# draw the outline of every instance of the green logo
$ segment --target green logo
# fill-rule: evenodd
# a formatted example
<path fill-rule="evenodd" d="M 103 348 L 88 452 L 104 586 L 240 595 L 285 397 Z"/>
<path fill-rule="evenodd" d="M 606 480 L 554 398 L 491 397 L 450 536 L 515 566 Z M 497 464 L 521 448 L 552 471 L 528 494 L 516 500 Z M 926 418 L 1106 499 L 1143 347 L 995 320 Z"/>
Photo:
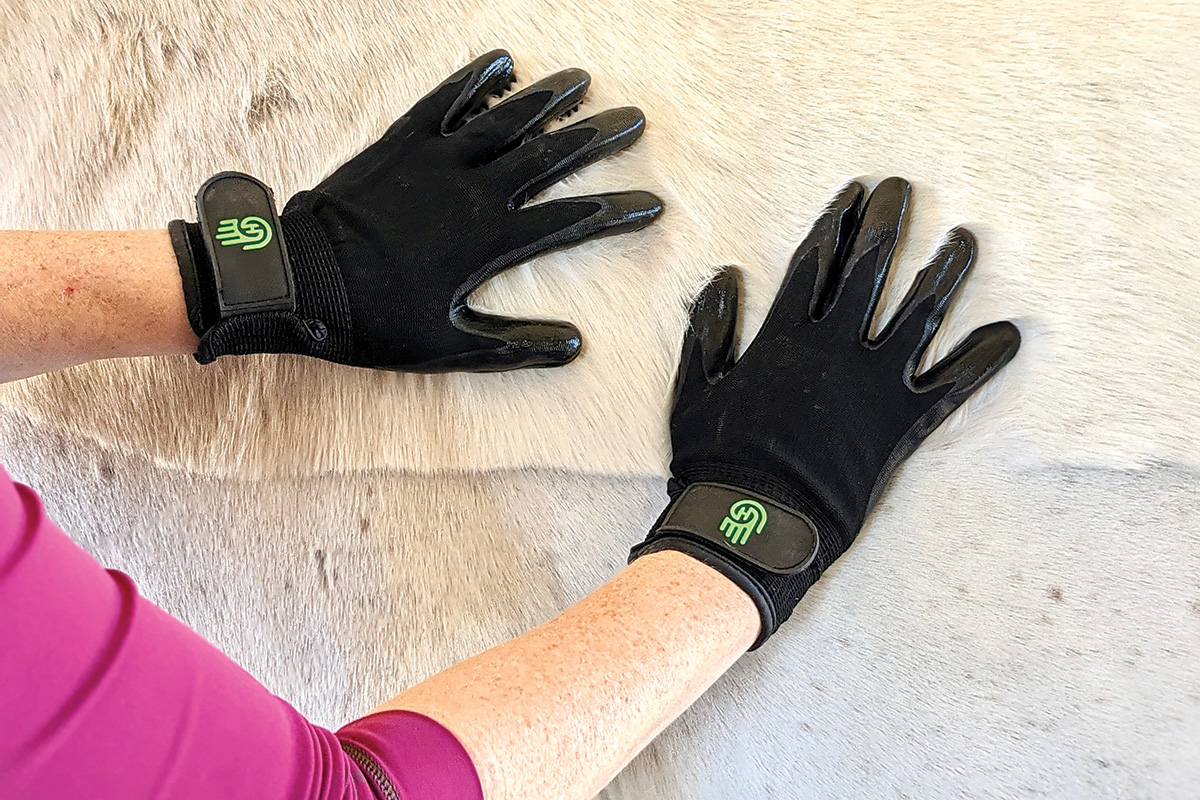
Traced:
<path fill-rule="evenodd" d="M 719 528 L 733 545 L 744 545 L 749 539 L 751 534 L 761 533 L 767 522 L 767 511 L 761 503 L 751 499 L 741 499 L 733 503 L 730 507 L 728 513 L 721 522 Z"/>
<path fill-rule="evenodd" d="M 220 220 L 215 237 L 223 246 L 240 245 L 244 251 L 256 250 L 265 247 L 272 239 L 273 234 L 270 224 L 259 216 L 247 216 L 242 218 L 231 218 Z"/>

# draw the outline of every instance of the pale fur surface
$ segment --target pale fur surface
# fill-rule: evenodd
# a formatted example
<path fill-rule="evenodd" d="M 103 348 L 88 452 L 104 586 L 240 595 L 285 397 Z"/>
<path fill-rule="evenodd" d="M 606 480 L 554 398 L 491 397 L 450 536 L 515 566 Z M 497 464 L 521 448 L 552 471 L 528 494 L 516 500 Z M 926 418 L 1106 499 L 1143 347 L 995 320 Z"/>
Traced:
<path fill-rule="evenodd" d="M 647 134 L 636 147 L 563 183 L 551 195 L 642 187 L 662 194 L 668 211 L 652 229 L 546 257 L 497 280 L 478 297 L 489 308 L 574 320 L 586 334 L 586 354 L 567 369 L 502 375 L 429 377 L 353 371 L 299 358 L 234 359 L 205 370 L 183 359 L 95 365 L 4 389 L 2 401 L 46 421 L 207 473 L 266 476 L 386 467 L 415 469 L 550 466 L 609 472 L 663 471 L 665 392 L 674 368 L 687 299 L 715 264 L 745 266 L 747 330 L 754 330 L 800 237 L 834 190 L 852 176 L 906 175 L 916 187 L 914 222 L 899 270 L 902 287 L 947 228 L 964 222 L 981 238 L 979 265 L 940 343 L 943 350 L 973 326 L 1002 317 L 1015 318 L 1026 335 L 1023 354 L 974 413 L 968 436 L 1010 453 L 1105 465 L 1200 459 L 1200 360 L 1195 358 L 1200 288 L 1195 188 L 1200 182 L 1199 9 L 1196 5 L 1056 3 L 1035 13 L 988 3 L 875 4 L 564 2 L 357 4 L 134 2 L 56 3 L 9 5 L 3 13 L 4 192 L 0 194 L 0 224 L 16 227 L 155 227 L 192 212 L 194 188 L 217 169 L 243 169 L 266 179 L 281 199 L 315 182 L 375 137 L 422 94 L 470 57 L 500 44 L 512 50 L 524 82 L 566 65 L 584 65 L 595 78 L 583 112 L 633 102 L 648 114 Z"/>
<path fill-rule="evenodd" d="M 1200 476 L 1178 469 L 1106 470 L 1048 466 L 1036 470 L 975 460 L 966 474 L 960 452 L 917 453 L 854 547 L 809 595 L 773 641 L 741 662 L 614 781 L 605 796 L 633 800 L 728 800 L 732 798 L 1194 798 L 1200 783 L 1200 600 L 1200 539 L 1195 535 Z M 319 724 L 336 727 L 419 679 L 542 621 L 613 574 L 662 506 L 660 478 L 589 476 L 544 470 L 426 475 L 388 471 L 247 481 L 190 475 L 1 414 L 0 454 L 16 476 L 39 486 L 52 516 L 104 562 L 136 576 L 144 593 L 192 625 Z"/>
<path fill-rule="evenodd" d="M 862 538 L 769 646 L 745 660 L 608 790 L 614 798 L 841 797 L 1194 797 L 1200 794 L 1200 305 L 1196 187 L 1200 178 L 1200 8 L 1192 4 L 1051 4 L 1032 9 L 985 3 L 610 2 L 253 4 L 50 0 L 0 8 L 1 227 L 151 228 L 190 214 L 196 186 L 218 169 L 243 169 L 264 178 L 281 198 L 315 183 L 457 66 L 497 45 L 513 52 L 522 83 L 568 65 L 585 66 L 595 79 L 583 113 L 630 102 L 647 112 L 647 135 L 631 150 L 570 179 L 547 196 L 642 187 L 662 194 L 669 210 L 653 228 L 540 259 L 486 286 L 477 301 L 490 309 L 575 320 L 585 332 L 586 352 L 568 369 L 498 375 L 432 377 L 361 372 L 287 356 L 229 359 L 204 369 L 183 358 L 100 363 L 0 388 L 0 459 L 44 493 L 57 520 L 317 720 L 333 726 L 414 680 L 543 619 L 612 573 L 662 505 L 666 399 L 689 298 L 715 264 L 743 265 L 746 333 L 758 326 L 793 248 L 828 196 L 849 178 L 901 174 L 915 183 L 914 215 L 891 303 L 947 228 L 965 223 L 979 235 L 982 254 L 937 350 L 990 319 L 1015 318 L 1026 337 L 1019 358 L 904 468 Z"/>

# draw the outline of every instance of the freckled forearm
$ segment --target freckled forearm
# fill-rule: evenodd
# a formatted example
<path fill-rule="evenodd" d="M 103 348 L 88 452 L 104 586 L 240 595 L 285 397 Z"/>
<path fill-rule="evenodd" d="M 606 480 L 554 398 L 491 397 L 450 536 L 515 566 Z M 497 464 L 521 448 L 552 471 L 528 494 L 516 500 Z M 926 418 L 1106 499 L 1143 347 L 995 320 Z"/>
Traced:
<path fill-rule="evenodd" d="M 577 800 L 592 797 L 639 751 L 738 658 L 756 640 L 761 620 L 751 599 L 724 576 L 685 555 L 668 551 L 640 558 L 599 589 L 551 621 L 523 635 L 454 666 L 397 696 L 380 708 L 417 711 L 440 722 L 460 740 L 471 755 L 488 800 L 560 799 Z"/>
<path fill-rule="evenodd" d="M 135 231 L 0 231 L 0 364 L 0 381 L 13 380 L 97 359 L 194 352 L 197 341 L 188 323 L 177 265 L 167 232 L 163 230 Z"/>

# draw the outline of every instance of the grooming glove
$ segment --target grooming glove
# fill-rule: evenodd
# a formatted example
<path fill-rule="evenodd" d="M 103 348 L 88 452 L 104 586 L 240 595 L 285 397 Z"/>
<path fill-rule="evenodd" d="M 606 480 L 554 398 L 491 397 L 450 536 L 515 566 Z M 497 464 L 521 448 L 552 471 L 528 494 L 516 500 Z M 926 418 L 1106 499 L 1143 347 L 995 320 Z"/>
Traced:
<path fill-rule="evenodd" d="M 529 205 L 531 197 L 587 165 L 631 145 L 643 133 L 644 117 L 636 107 L 616 108 L 547 133 L 543 127 L 577 108 L 591 81 L 585 72 L 572 68 L 542 79 L 489 108 L 487 98 L 501 95 L 514 80 L 512 58 L 497 50 L 470 63 L 421 100 L 380 138 L 311 190 L 293 195 L 278 218 L 278 231 L 272 231 L 273 207 L 269 190 L 248 176 L 227 172 L 212 179 L 197 196 L 201 223 L 172 222 L 170 228 L 182 275 L 191 323 L 201 341 L 195 357 L 204 364 L 226 354 L 299 353 L 349 365 L 412 371 L 493 371 L 566 364 L 579 353 L 581 332 L 569 322 L 511 318 L 484 313 L 469 306 L 469 295 L 492 276 L 538 255 L 601 236 L 639 230 L 657 217 L 663 205 L 655 195 L 638 191 L 565 198 Z"/>
<path fill-rule="evenodd" d="M 699 295 L 692 309 L 675 386 L 670 426 L 672 453 L 669 505 L 645 541 L 634 548 L 630 559 L 667 549 L 685 552 L 725 574 L 752 597 L 763 620 L 756 648 L 787 619 L 802 596 L 851 544 L 896 468 L 938 425 L 1014 356 L 1021 340 L 1017 328 L 1008 321 L 979 327 L 931 368 L 918 374 L 920 361 L 975 257 L 976 241 L 966 229 L 955 229 L 917 277 L 896 314 L 875 333 L 872 324 L 909 203 L 911 188 L 903 179 L 888 178 L 865 199 L 865 189 L 855 182 L 840 192 L 796 252 L 773 305 L 758 334 L 740 358 L 734 360 L 739 278 L 733 268 L 723 270 Z"/>

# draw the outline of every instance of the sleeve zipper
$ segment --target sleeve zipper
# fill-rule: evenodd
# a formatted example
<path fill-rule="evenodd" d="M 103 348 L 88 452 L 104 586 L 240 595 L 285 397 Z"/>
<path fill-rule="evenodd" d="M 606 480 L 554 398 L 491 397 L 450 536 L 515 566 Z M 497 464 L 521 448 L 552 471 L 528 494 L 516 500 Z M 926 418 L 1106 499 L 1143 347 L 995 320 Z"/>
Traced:
<path fill-rule="evenodd" d="M 346 741 L 340 741 L 341 747 L 375 785 L 380 793 L 381 800 L 401 800 L 400 796 L 387 775 L 375 759 L 364 750 L 356 745 Z"/>

